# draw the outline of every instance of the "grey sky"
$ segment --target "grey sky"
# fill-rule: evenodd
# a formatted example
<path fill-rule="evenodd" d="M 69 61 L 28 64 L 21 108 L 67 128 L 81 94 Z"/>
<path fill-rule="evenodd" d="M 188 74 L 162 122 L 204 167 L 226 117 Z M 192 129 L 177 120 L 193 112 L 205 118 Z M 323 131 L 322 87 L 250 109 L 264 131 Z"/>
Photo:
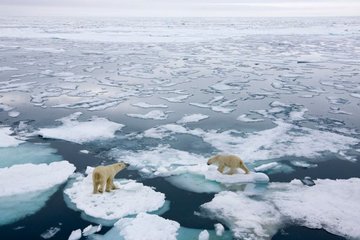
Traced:
<path fill-rule="evenodd" d="M 182 17 L 212 16 L 215 17 L 228 17 L 285 16 L 360 16 L 360 0 L 64 0 L 60 1 L 56 0 L 0 0 L 0 16 L 36 16 L 40 15 L 51 16 L 117 16 L 121 17 L 134 16 L 154 16 L 165 17 L 169 16 Z"/>

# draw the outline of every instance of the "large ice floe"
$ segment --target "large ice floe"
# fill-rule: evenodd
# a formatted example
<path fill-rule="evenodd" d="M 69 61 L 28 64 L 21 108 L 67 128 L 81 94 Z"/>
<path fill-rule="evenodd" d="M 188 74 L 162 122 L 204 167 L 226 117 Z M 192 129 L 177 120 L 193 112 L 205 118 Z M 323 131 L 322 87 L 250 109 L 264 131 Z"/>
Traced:
<path fill-rule="evenodd" d="M 59 185 L 67 180 L 70 175 L 75 171 L 75 166 L 66 161 L 61 161 L 48 164 L 41 164 L 37 165 L 33 164 L 22 164 L 16 165 L 6 168 L 0 168 L 0 180 L 3 184 L 0 193 L 0 208 L 1 212 L 0 221 L 0 225 L 11 223 L 34 213 L 43 207 L 48 199 L 57 189 Z"/>
<path fill-rule="evenodd" d="M 218 192 L 224 189 L 224 185 L 244 183 L 260 183 L 269 182 L 267 174 L 251 172 L 250 174 L 245 174 L 239 169 L 237 173 L 232 175 L 222 174 L 217 171 L 217 167 L 212 165 L 210 166 L 207 165 L 207 158 L 199 155 L 171 148 L 165 145 L 160 146 L 147 150 L 137 152 L 125 151 L 114 149 L 110 152 L 110 156 L 119 161 L 123 161 L 129 163 L 131 168 L 137 169 L 146 177 L 155 177 L 159 176 L 163 177 L 167 177 L 166 180 L 178 187 L 189 191 L 198 192 Z"/>
<path fill-rule="evenodd" d="M 82 216 L 103 225 L 112 225 L 117 220 L 123 217 L 137 214 L 143 212 L 153 212 L 162 208 L 165 203 L 165 196 L 163 193 L 157 192 L 150 187 L 144 185 L 133 180 L 121 179 L 114 180 L 115 185 L 119 188 L 108 193 L 106 192 L 102 194 L 93 194 L 92 181 L 92 174 L 93 168 L 88 167 L 86 172 L 88 176 L 78 176 L 72 184 L 64 191 L 66 201 L 71 208 L 82 211 L 85 215 Z"/>
<path fill-rule="evenodd" d="M 80 112 L 76 112 L 66 117 L 56 120 L 62 123 L 59 127 L 43 128 L 39 128 L 38 134 L 45 138 L 63 139 L 64 140 L 73 142 L 80 143 L 111 138 L 115 136 L 115 132 L 123 128 L 125 126 L 118 123 L 112 122 L 105 118 L 93 117 L 87 121 L 79 121 L 77 120 L 82 113 Z"/>
<path fill-rule="evenodd" d="M 331 233 L 343 236 L 350 239 L 360 239 L 360 230 L 358 226 L 358 216 L 360 216 L 360 208 L 358 203 L 360 200 L 360 178 L 353 178 L 345 180 L 315 180 L 315 185 L 310 187 L 302 184 L 300 180 L 294 180 L 289 183 L 270 183 L 267 190 L 261 194 L 247 194 L 243 192 L 232 192 L 226 191 L 218 193 L 211 202 L 206 203 L 202 205 L 202 209 L 212 217 L 217 219 L 227 224 L 233 232 L 235 237 L 243 239 L 269 239 L 276 233 L 278 229 L 286 224 L 292 224 L 305 226 L 311 228 L 322 228 Z"/>

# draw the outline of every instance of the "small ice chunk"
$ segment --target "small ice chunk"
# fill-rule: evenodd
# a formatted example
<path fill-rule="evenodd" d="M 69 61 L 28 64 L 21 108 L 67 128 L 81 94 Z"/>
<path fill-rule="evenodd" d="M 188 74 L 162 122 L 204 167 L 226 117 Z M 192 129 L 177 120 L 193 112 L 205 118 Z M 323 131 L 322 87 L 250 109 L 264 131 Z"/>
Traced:
<path fill-rule="evenodd" d="M 51 227 L 51 228 L 47 230 L 43 233 L 40 236 L 44 239 L 49 239 L 56 235 L 56 233 L 58 233 L 61 229 L 58 227 Z"/>
<path fill-rule="evenodd" d="M 87 150 L 83 149 L 85 150 L 80 150 L 80 153 L 87 154 L 91 153 L 88 151 L 90 150 Z"/>
<path fill-rule="evenodd" d="M 247 114 L 243 114 L 241 115 L 236 119 L 243 122 L 257 122 L 264 121 L 264 119 L 258 118 L 260 119 L 253 118 L 249 118 Z"/>
<path fill-rule="evenodd" d="M 13 109 L 14 108 L 6 104 L 1 104 L 0 102 L 0 110 L 3 111 L 9 111 Z"/>
<path fill-rule="evenodd" d="M 106 139 L 115 137 L 115 132 L 123 128 L 124 125 L 110 121 L 105 118 L 102 118 L 94 116 L 88 121 L 81 122 L 77 121 L 78 117 L 83 113 L 78 112 L 57 120 L 63 124 L 59 126 L 51 128 L 41 128 L 38 132 L 41 136 L 47 138 L 62 139 L 68 141 L 79 143 L 87 142 L 102 139 Z"/>
<path fill-rule="evenodd" d="M 192 114 L 190 115 L 186 115 L 181 119 L 178 121 L 176 122 L 179 124 L 187 123 L 198 122 L 205 119 L 209 118 L 209 116 L 208 115 L 200 114 Z"/>
<path fill-rule="evenodd" d="M 9 113 L 8 111 L 8 116 L 15 118 L 19 116 L 20 114 L 20 112 L 16 111 L 10 111 Z"/>
<path fill-rule="evenodd" d="M 305 178 L 301 180 L 302 183 L 307 186 L 314 186 L 315 184 L 315 182 L 310 178 L 312 177 L 307 177 L 309 176 L 305 177 L 303 177 Z"/>
<path fill-rule="evenodd" d="M 222 236 L 225 230 L 224 226 L 220 223 L 218 223 L 214 224 L 214 225 L 217 237 L 218 236 Z"/>
<path fill-rule="evenodd" d="M 206 230 L 202 230 L 204 231 L 201 231 L 199 235 L 198 240 L 209 240 L 209 232 Z"/>
<path fill-rule="evenodd" d="M 167 108 L 168 106 L 164 104 L 150 104 L 143 102 L 139 102 L 137 103 L 131 104 L 131 105 L 142 108 Z"/>
<path fill-rule="evenodd" d="M 165 219 L 159 216 L 145 213 L 140 213 L 134 218 L 123 218 L 116 222 L 115 226 L 118 230 L 125 240 L 161 240 L 176 240 L 177 232 L 180 228 L 180 224 L 176 222 L 171 220 Z"/>
<path fill-rule="evenodd" d="M 90 224 L 91 225 L 89 225 L 85 228 L 83 229 L 82 234 L 84 236 L 88 236 L 100 231 L 102 229 L 102 225 L 101 224 L 97 226 L 94 226 Z"/>
<path fill-rule="evenodd" d="M 132 117 L 144 119 L 164 120 L 168 118 L 168 114 L 165 113 L 165 112 L 158 110 L 155 110 L 151 111 L 146 114 L 127 114 L 127 116 Z"/>
<path fill-rule="evenodd" d="M 166 100 L 170 102 L 177 103 L 181 103 L 185 101 L 183 100 L 185 100 L 191 96 L 192 95 L 179 95 L 181 96 L 173 97 L 161 97 L 161 98 Z"/>
<path fill-rule="evenodd" d="M 274 162 L 269 163 L 263 164 L 254 168 L 255 171 L 266 171 L 270 169 L 272 169 L 280 165 L 278 164 L 280 163 Z"/>
<path fill-rule="evenodd" d="M 68 239 L 69 240 L 77 240 L 81 238 L 82 234 L 81 229 L 77 229 L 77 230 L 72 231 Z"/>

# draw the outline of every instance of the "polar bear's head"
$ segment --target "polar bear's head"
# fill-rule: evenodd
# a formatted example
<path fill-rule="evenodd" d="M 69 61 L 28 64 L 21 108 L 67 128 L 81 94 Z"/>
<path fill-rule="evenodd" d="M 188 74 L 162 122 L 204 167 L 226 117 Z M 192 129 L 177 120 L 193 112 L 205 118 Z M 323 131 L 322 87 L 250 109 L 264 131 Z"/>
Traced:
<path fill-rule="evenodd" d="M 216 163 L 218 161 L 219 155 L 217 155 L 212 157 L 207 161 L 207 165 L 210 165 Z"/>
<path fill-rule="evenodd" d="M 119 163 L 114 164 L 114 169 L 115 167 L 116 172 L 118 172 L 124 169 L 130 165 L 128 164 L 123 162 L 119 162 Z"/>

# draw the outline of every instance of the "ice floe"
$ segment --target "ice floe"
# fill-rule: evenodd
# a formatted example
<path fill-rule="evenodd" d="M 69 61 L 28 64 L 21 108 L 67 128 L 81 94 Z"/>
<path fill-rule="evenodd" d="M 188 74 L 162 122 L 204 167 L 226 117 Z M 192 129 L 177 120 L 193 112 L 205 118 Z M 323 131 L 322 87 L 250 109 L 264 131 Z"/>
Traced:
<path fill-rule="evenodd" d="M 132 117 L 144 119 L 162 120 L 164 120 L 168 118 L 168 114 L 160 110 L 155 110 L 151 111 L 146 114 L 127 114 L 127 116 Z"/>
<path fill-rule="evenodd" d="M 289 183 L 270 183 L 266 192 L 259 195 L 252 196 L 241 192 L 232 192 L 224 191 L 216 195 L 212 201 L 202 205 L 203 209 L 212 216 L 226 223 L 230 228 L 235 236 L 239 238 L 254 239 L 270 239 L 280 227 L 286 224 L 296 224 L 312 228 L 322 228 L 334 234 L 343 236 L 352 239 L 358 239 L 360 236 L 360 231 L 357 224 L 357 219 L 360 213 L 360 209 L 357 203 L 360 199 L 360 191 L 358 187 L 360 183 L 360 179 L 356 178 L 344 180 L 315 180 L 315 185 L 310 187 L 302 184 L 300 180 L 294 180 Z"/>
<path fill-rule="evenodd" d="M 1 138 L 0 144 L 0 148 L 7 147 L 13 147 L 17 146 L 22 143 L 25 141 L 19 140 L 14 136 L 12 136 L 13 132 L 10 127 L 2 126 L 0 124 L 0 140 Z"/>
<path fill-rule="evenodd" d="M 0 197 L 8 196 L 25 193 L 38 191 L 50 188 L 67 180 L 68 177 L 75 171 L 75 167 L 67 161 L 61 161 L 48 164 L 41 164 L 37 165 L 33 164 L 21 164 L 12 166 L 8 168 L 0 168 L 0 178 L 4 185 L 2 190 L 0 194 Z"/>
<path fill-rule="evenodd" d="M 0 168 L 0 179 L 4 184 L 0 196 L 0 209 L 1 213 L 0 220 L 0 225 L 11 223 L 34 213 L 43 207 L 52 194 L 56 191 L 59 185 L 67 180 L 70 175 L 75 171 L 75 167 L 67 161 L 61 161 L 48 164 L 41 164 L 37 165 L 33 164 L 21 164 L 12 166 L 8 168 Z"/>
<path fill-rule="evenodd" d="M 179 95 L 181 96 L 173 97 L 162 97 L 160 98 L 164 99 L 169 102 L 176 103 L 181 103 L 185 101 L 183 100 L 185 100 L 192 96 L 193 95 Z"/>
<path fill-rule="evenodd" d="M 7 71 L 11 71 L 18 70 L 18 69 L 13 67 L 3 66 L 4 67 L 0 67 L 0 72 Z"/>
<path fill-rule="evenodd" d="M 106 139 L 115 137 L 115 132 L 121 130 L 124 126 L 124 125 L 110 121 L 105 118 L 102 118 L 94 116 L 90 120 L 86 121 L 79 121 L 77 120 L 82 113 L 81 112 L 77 112 L 68 116 L 57 120 L 57 121 L 61 122 L 61 125 L 57 127 L 47 128 L 39 128 L 38 134 L 45 138 L 63 139 L 64 140 L 79 143 L 87 142 L 102 139 Z"/>
<path fill-rule="evenodd" d="M 134 219 L 128 218 L 120 219 L 114 226 L 118 230 L 120 235 L 126 240 L 139 240 L 137 239 L 150 240 L 156 239 L 163 240 L 176 240 L 177 232 L 180 228 L 180 224 L 176 222 L 171 220 L 165 219 L 159 216 L 145 213 L 139 213 Z"/>
<path fill-rule="evenodd" d="M 68 236 L 68 240 L 77 240 L 81 238 L 82 236 L 82 234 L 81 229 L 77 229 L 77 230 L 72 231 L 69 237 Z"/>
<path fill-rule="evenodd" d="M 210 236 L 208 231 L 206 230 L 202 230 L 204 231 L 201 231 L 198 237 L 198 240 L 209 240 L 209 238 Z"/>
<path fill-rule="evenodd" d="M 105 220 L 104 222 L 109 221 L 114 221 L 127 216 L 137 214 L 143 212 L 152 212 L 160 209 L 165 204 L 165 195 L 162 193 L 154 191 L 151 187 L 146 186 L 133 180 L 127 180 L 123 179 L 114 181 L 119 189 L 117 189 L 108 193 L 106 192 L 102 194 L 92 194 L 92 168 L 88 168 L 86 177 L 82 176 L 78 176 L 74 182 L 69 187 L 65 189 L 64 193 L 68 199 L 69 203 L 74 204 L 73 208 L 84 212 L 88 216 L 94 219 Z"/>
<path fill-rule="evenodd" d="M 200 114 L 192 114 L 190 115 L 185 115 L 184 117 L 177 121 L 177 123 L 182 124 L 187 123 L 198 122 L 205 119 L 209 118 L 209 116 L 208 115 Z"/>
<path fill-rule="evenodd" d="M 137 102 L 139 103 L 135 103 L 131 104 L 131 105 L 142 108 L 167 108 L 168 106 L 164 104 L 151 104 L 144 102 Z"/>

